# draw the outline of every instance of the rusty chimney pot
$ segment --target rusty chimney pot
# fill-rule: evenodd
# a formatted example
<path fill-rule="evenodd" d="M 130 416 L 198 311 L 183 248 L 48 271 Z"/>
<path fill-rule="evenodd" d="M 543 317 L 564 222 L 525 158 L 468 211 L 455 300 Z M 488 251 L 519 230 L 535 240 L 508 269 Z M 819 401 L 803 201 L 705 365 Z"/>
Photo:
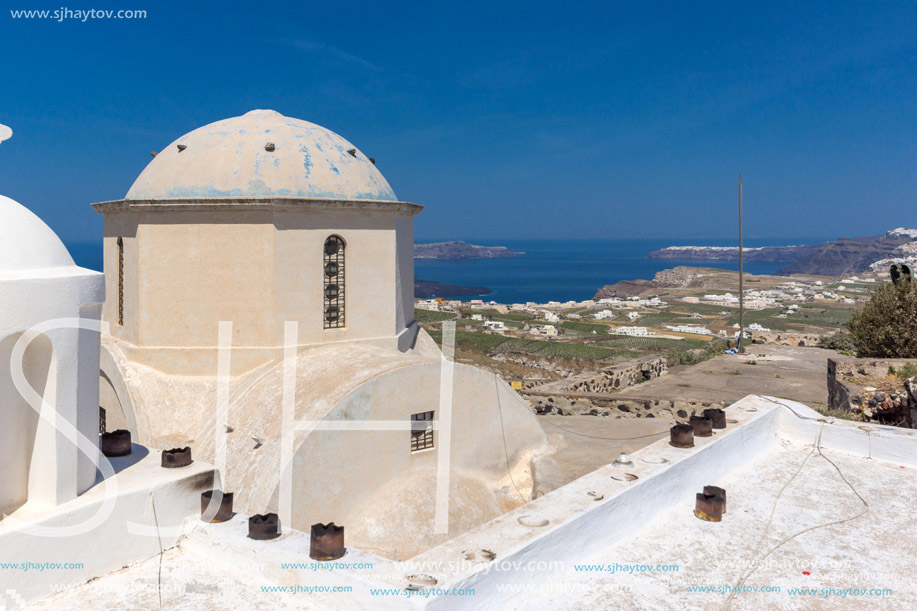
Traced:
<path fill-rule="evenodd" d="M 724 497 L 702 493 L 697 493 L 696 498 L 696 504 L 694 512 L 695 516 L 703 520 L 713 522 L 720 522 L 722 518 L 725 501 Z"/>
<path fill-rule="evenodd" d="M 670 444 L 675 447 L 682 448 L 689 448 L 694 447 L 694 430 L 692 426 L 683 423 L 681 424 L 677 424 L 670 429 Z"/>
<path fill-rule="evenodd" d="M 131 433 L 126 430 L 120 429 L 116 431 L 101 433 L 100 448 L 105 457 L 119 457 L 131 454 Z"/>
<path fill-rule="evenodd" d="M 233 515 L 233 493 L 224 492 L 217 490 L 212 491 L 206 491 L 201 494 L 201 506 L 202 520 L 206 516 L 215 496 L 219 499 L 219 504 L 213 503 L 214 507 L 210 510 L 216 512 L 208 522 L 214 523 L 219 523 L 229 521 Z"/>
<path fill-rule="evenodd" d="M 726 417 L 724 409 L 714 408 L 704 409 L 704 416 L 711 418 L 712 422 L 712 429 L 726 429 Z"/>
<path fill-rule="evenodd" d="M 310 553 L 310 557 L 315 560 L 324 561 L 335 560 L 342 557 L 345 553 L 344 534 L 344 526 L 336 526 L 333 522 L 326 525 L 320 523 L 312 525 L 311 530 Z"/>
<path fill-rule="evenodd" d="M 277 513 L 269 513 L 261 515 L 261 514 L 250 517 L 249 522 L 249 532 L 248 537 L 257 540 L 269 540 L 274 539 L 280 536 L 280 522 Z"/>
<path fill-rule="evenodd" d="M 705 416 L 692 415 L 690 418 L 690 424 L 694 431 L 694 435 L 698 437 L 707 437 L 712 436 L 712 418 Z"/>
<path fill-rule="evenodd" d="M 162 455 L 161 464 L 163 468 L 179 468 L 188 466 L 192 463 L 191 450 L 189 446 L 184 448 L 174 448 L 170 450 L 163 450 Z"/>
<path fill-rule="evenodd" d="M 722 488 L 708 485 L 704 487 L 703 492 L 706 495 L 710 495 L 722 498 L 722 513 L 725 514 L 726 512 L 726 491 Z"/>

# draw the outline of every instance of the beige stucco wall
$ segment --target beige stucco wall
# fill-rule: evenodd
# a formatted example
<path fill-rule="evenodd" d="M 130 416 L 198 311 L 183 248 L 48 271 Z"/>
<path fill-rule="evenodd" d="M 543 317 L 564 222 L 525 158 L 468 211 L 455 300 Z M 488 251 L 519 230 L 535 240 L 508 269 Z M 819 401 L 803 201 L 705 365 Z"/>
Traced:
<path fill-rule="evenodd" d="M 286 321 L 299 322 L 299 346 L 336 342 L 387 340 L 392 347 L 413 321 L 413 215 L 388 211 L 283 209 L 279 210 L 233 210 L 114 212 L 105 214 L 105 268 L 108 296 L 103 317 L 112 324 L 112 336 L 129 343 L 130 359 L 174 375 L 215 375 L 218 322 L 233 322 L 234 376 L 278 358 Z M 333 234 L 345 240 L 345 328 L 323 329 L 323 244 Z M 124 240 L 124 326 L 118 326 L 118 236 Z"/>
<path fill-rule="evenodd" d="M 124 408 L 112 382 L 103 371 L 100 376 L 99 401 L 100 409 L 105 409 L 106 421 L 105 431 L 109 432 L 120 430 L 131 430 L 131 425 L 127 419 Z"/>
<path fill-rule="evenodd" d="M 277 302 L 275 313 L 275 336 L 282 339 L 284 322 L 299 321 L 301 345 L 307 345 L 327 342 L 386 337 L 393 337 L 403 329 L 397 327 L 396 307 L 399 297 L 396 293 L 397 264 L 396 245 L 398 215 L 379 212 L 356 214 L 342 211 L 312 212 L 280 211 L 275 216 L 274 253 L 275 287 Z M 325 240 L 332 235 L 339 235 L 345 241 L 345 328 L 323 330 L 323 248 Z"/>
<path fill-rule="evenodd" d="M 434 536 L 432 526 L 438 452 L 443 446 L 442 432 L 435 432 L 436 449 L 411 454 L 409 431 L 319 431 L 296 434 L 293 467 L 293 527 L 306 529 L 317 521 L 347 524 L 349 541 L 394 557 L 410 556 L 440 541 L 477 526 L 526 501 L 532 492 L 531 456 L 545 445 L 545 435 L 532 412 L 518 394 L 491 373 L 456 363 L 454 373 L 451 463 L 450 533 Z M 108 337 L 103 344 L 103 368 L 110 373 L 117 398 L 105 393 L 114 410 L 123 402 L 127 421 L 133 420 L 137 440 L 156 448 L 191 445 L 195 458 L 214 463 L 217 431 L 226 431 L 227 452 L 221 475 L 224 489 L 235 493 L 237 510 L 252 514 L 278 510 L 283 410 L 283 363 L 270 364 L 230 380 L 227 430 L 216 425 L 216 386 L 214 377 L 169 375 L 125 358 L 124 343 Z M 428 335 L 421 333 L 413 350 L 405 351 L 364 342 L 345 342 L 303 348 L 296 359 L 295 420 L 390 420 L 408 423 L 412 414 L 431 410 L 440 416 L 441 355 Z"/>
<path fill-rule="evenodd" d="M 507 509 L 531 500 L 530 453 L 543 448 L 545 437 L 532 412 L 516 393 L 490 372 L 457 363 L 455 367 L 451 428 L 449 533 L 434 535 L 438 449 L 411 453 L 409 431 L 314 431 L 300 440 L 293 467 L 293 527 L 306 530 L 312 523 L 333 521 L 350 527 L 349 543 L 392 557 L 406 558 L 501 515 Z M 360 386 L 327 414 L 327 420 L 409 420 L 411 414 L 432 411 L 440 418 L 440 363 L 425 363 L 387 373 Z M 443 447 L 442 431 L 435 431 L 435 448 Z M 507 474 L 513 470 L 517 492 Z"/>
<path fill-rule="evenodd" d="M 138 282 L 137 277 L 138 251 L 136 238 L 140 214 L 126 212 L 106 216 L 104 221 L 103 258 L 106 300 L 103 305 L 102 318 L 110 324 L 110 332 L 113 336 L 135 344 L 139 343 L 138 328 Z M 120 236 L 123 240 L 124 248 L 124 279 L 123 294 L 124 298 L 123 317 L 123 325 L 118 324 L 119 293 L 118 288 L 118 250 L 117 241 Z"/>
<path fill-rule="evenodd" d="M 530 455 L 544 446 L 545 436 L 533 413 L 515 392 L 491 373 L 470 366 L 455 364 L 450 470 L 454 491 L 450 505 L 450 534 L 433 535 L 434 484 L 439 448 L 443 447 L 441 432 L 435 432 L 436 449 L 411 453 L 409 431 L 316 431 L 296 434 L 293 468 L 293 526 L 302 530 L 317 522 L 335 521 L 350 526 L 352 544 L 379 549 L 382 554 L 397 556 L 414 553 L 500 515 L 503 511 L 529 500 L 531 492 Z M 409 423 L 411 414 L 430 411 L 440 414 L 440 360 L 357 345 L 342 345 L 305 350 L 297 360 L 296 420 L 388 420 Z M 222 476 L 225 488 L 234 492 L 238 509 L 251 514 L 278 510 L 282 428 L 282 369 L 278 366 L 261 376 L 231 404 L 228 420 L 232 432 L 227 435 L 227 464 Z M 205 460 L 212 460 L 215 445 L 212 428 L 199 438 L 195 451 Z M 512 469 L 514 482 L 507 475 Z"/>
<path fill-rule="evenodd" d="M 278 510 L 282 430 L 284 326 L 288 322 L 298 322 L 295 411 L 297 420 L 392 420 L 409 425 L 411 414 L 440 410 L 441 354 L 429 337 L 419 333 L 413 314 L 413 205 L 348 202 L 277 205 L 248 201 L 217 203 L 116 202 L 100 205 L 106 215 L 106 274 L 110 297 L 105 309 L 105 320 L 117 320 L 117 237 L 125 240 L 125 324 L 103 340 L 101 401 L 115 418 L 135 432 L 139 441 L 157 447 L 191 445 L 198 460 L 216 461 L 216 435 L 224 429 L 216 423 L 216 367 L 218 322 L 233 322 L 226 459 L 221 472 L 224 489 L 235 492 L 237 510 L 252 514 Z M 295 436 L 293 467 L 293 527 L 304 529 L 318 521 L 349 524 L 350 541 L 395 557 L 410 555 L 493 518 L 531 497 L 531 455 L 545 447 L 545 435 L 525 401 L 492 373 L 456 363 L 454 367 L 451 461 L 450 533 L 433 536 L 437 458 L 444 443 L 437 431 L 435 449 L 412 454 L 409 431 L 319 431 Z M 323 329 L 323 245 L 332 234 L 345 240 L 345 328 Z"/>
<path fill-rule="evenodd" d="M 253 211 L 235 213 L 219 212 L 197 213 L 190 212 L 142 214 L 137 239 L 138 252 L 139 342 L 140 346 L 166 346 L 211 347 L 217 345 L 217 321 L 233 321 L 233 344 L 241 346 L 264 346 L 273 344 L 272 313 L 274 308 L 272 289 L 272 230 L 269 213 Z"/>

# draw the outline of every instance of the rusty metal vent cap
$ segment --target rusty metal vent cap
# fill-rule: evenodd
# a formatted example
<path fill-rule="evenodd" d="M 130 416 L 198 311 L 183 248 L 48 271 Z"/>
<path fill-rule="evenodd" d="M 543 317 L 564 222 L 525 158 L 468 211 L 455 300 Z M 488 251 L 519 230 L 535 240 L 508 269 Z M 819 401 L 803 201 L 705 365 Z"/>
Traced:
<path fill-rule="evenodd" d="M 229 521 L 233 515 L 233 493 L 216 490 L 206 491 L 201 494 L 201 508 L 202 520 L 208 521 L 212 523 L 219 523 Z M 218 499 L 219 503 L 214 502 L 214 496 Z"/>
<path fill-rule="evenodd" d="M 174 448 L 170 450 L 164 450 L 162 453 L 161 466 L 164 468 L 179 468 L 189 466 L 192 462 L 191 447 L 186 447 L 184 448 Z"/>
<path fill-rule="evenodd" d="M 345 555 L 346 551 L 344 540 L 344 527 L 336 525 L 332 522 L 328 524 L 323 524 L 319 523 L 312 525 L 311 529 L 310 548 L 310 557 L 315 560 L 324 561 L 335 560 Z"/>
<path fill-rule="evenodd" d="M 725 498 L 714 494 L 701 493 L 697 493 L 696 498 L 696 503 L 694 512 L 695 516 L 702 520 L 712 522 L 721 522 L 724 511 L 725 503 Z"/>
<path fill-rule="evenodd" d="M 713 423 L 711 418 L 707 416 L 702 416 L 692 415 L 690 418 L 690 425 L 692 426 L 695 436 L 702 437 L 707 437 L 713 435 Z"/>
<path fill-rule="evenodd" d="M 670 445 L 680 448 L 689 448 L 694 447 L 694 429 L 691 425 L 685 424 L 675 424 L 670 430 Z"/>
<path fill-rule="evenodd" d="M 279 516 L 275 513 L 261 514 L 255 515 L 249 518 L 249 532 L 248 537 L 255 540 L 269 540 L 274 539 L 280 536 L 280 523 Z"/>
<path fill-rule="evenodd" d="M 118 457 L 130 455 L 132 450 L 131 441 L 131 433 L 126 430 L 121 429 L 111 432 L 101 433 L 100 448 L 105 457 Z"/>
<path fill-rule="evenodd" d="M 703 411 L 704 416 L 711 418 L 712 424 L 712 428 L 717 429 L 725 429 L 727 424 L 726 415 L 724 410 L 717 408 L 710 408 Z"/>
<path fill-rule="evenodd" d="M 726 491 L 722 488 L 716 486 L 706 485 L 703 490 L 704 495 L 718 497 L 722 499 L 722 513 L 725 514 L 726 512 Z"/>

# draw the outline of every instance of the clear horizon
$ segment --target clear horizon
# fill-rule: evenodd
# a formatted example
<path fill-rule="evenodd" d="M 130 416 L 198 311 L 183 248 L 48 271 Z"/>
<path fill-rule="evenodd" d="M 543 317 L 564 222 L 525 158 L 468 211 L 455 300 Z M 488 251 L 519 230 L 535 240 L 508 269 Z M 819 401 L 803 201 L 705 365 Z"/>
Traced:
<path fill-rule="evenodd" d="M 917 118 L 913 100 L 917 98 L 917 3 L 852 4 L 778 2 L 766 6 L 588 3 L 560 7 L 479 3 L 444 7 L 421 3 L 393 6 L 358 2 L 346 8 L 283 2 L 266 11 L 223 3 L 218 8 L 165 1 L 148 7 L 145 19 L 66 21 L 14 18 L 7 10 L 2 13 L 3 88 L 0 122 L 13 128 L 14 136 L 0 145 L 0 192 L 33 209 L 68 242 L 93 240 L 101 234 L 101 219 L 88 204 L 122 197 L 156 151 L 196 127 L 259 107 L 323 124 L 374 157 L 400 199 L 425 205 L 417 221 L 417 237 L 462 235 L 471 240 L 586 238 L 728 239 L 735 235 L 738 174 L 744 175 L 746 235 L 852 237 L 876 235 L 898 226 L 917 226 L 913 194 L 917 191 Z"/>

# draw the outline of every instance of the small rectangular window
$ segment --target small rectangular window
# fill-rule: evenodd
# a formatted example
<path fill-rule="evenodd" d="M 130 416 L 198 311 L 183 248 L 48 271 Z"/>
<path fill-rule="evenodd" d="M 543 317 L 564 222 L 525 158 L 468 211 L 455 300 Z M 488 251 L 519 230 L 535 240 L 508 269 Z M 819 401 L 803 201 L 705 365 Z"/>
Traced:
<path fill-rule="evenodd" d="M 411 452 L 416 452 L 434 447 L 434 433 L 433 422 L 434 412 L 430 411 L 411 415 Z"/>
<path fill-rule="evenodd" d="M 122 327 L 124 323 L 124 245 L 122 237 L 118 237 L 117 241 L 118 261 L 118 301 L 117 324 Z"/>
<path fill-rule="evenodd" d="M 324 306 L 323 313 L 323 323 L 324 329 L 336 329 L 345 327 L 345 310 L 344 306 L 345 292 L 345 243 L 340 236 L 333 235 L 327 238 L 324 245 L 324 253 L 322 273 L 324 278 L 323 289 Z"/>

